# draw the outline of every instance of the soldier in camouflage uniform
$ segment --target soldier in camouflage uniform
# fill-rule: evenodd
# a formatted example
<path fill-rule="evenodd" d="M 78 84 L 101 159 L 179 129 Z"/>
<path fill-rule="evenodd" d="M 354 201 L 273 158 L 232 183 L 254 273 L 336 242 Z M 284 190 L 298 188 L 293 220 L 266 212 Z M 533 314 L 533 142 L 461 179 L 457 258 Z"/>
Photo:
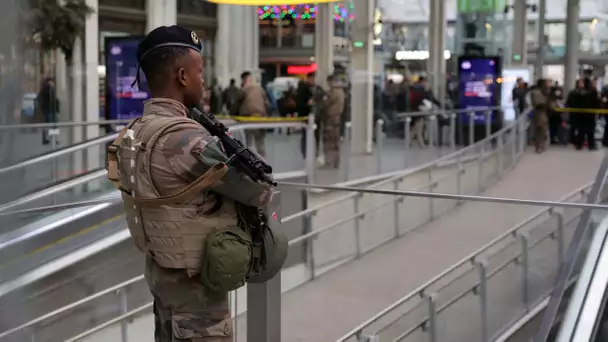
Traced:
<path fill-rule="evenodd" d="M 345 99 L 345 95 L 343 90 L 336 81 L 335 76 L 328 76 L 327 81 L 329 89 L 322 101 L 318 105 L 322 123 L 322 134 L 325 163 L 324 167 L 337 169 L 340 165 L 340 131 L 341 119 L 343 114 Z"/>
<path fill-rule="evenodd" d="M 261 207 L 270 201 L 271 190 L 269 186 L 254 181 L 242 173 L 226 165 L 227 158 L 219 141 L 195 121 L 188 118 L 189 109 L 200 103 L 203 92 L 201 45 L 195 33 L 179 26 L 164 26 L 151 31 L 138 47 L 137 58 L 146 77 L 152 97 L 144 103 L 144 115 L 127 126 L 108 150 L 108 177 L 122 193 L 128 226 L 136 247 L 146 254 L 145 277 L 154 299 L 155 342 L 189 341 L 194 342 L 210 341 L 219 342 L 232 341 L 232 326 L 227 293 L 211 292 L 201 281 L 201 268 L 207 235 L 238 225 L 237 210 L 239 205 Z"/>

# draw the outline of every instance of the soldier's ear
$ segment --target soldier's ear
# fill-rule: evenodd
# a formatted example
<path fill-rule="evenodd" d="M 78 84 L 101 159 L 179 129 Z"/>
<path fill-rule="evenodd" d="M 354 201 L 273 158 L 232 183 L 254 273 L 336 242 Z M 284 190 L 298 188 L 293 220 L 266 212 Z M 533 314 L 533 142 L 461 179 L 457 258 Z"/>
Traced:
<path fill-rule="evenodd" d="M 183 68 L 179 68 L 177 72 L 177 74 L 178 82 L 184 87 L 186 87 L 188 83 L 188 81 L 185 69 Z"/>

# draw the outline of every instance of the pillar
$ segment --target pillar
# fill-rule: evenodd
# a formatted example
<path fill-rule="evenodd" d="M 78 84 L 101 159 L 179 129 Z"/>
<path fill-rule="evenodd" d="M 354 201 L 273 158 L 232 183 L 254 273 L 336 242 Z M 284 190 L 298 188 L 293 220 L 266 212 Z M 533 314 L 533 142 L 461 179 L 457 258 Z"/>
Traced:
<path fill-rule="evenodd" d="M 566 93 L 573 88 L 578 77 L 579 69 L 579 50 L 580 44 L 579 40 L 580 36 L 578 28 L 579 24 L 580 6 L 580 0 L 567 0 L 565 37 L 566 39 L 564 66 L 564 77 L 565 75 L 564 90 Z"/>
<path fill-rule="evenodd" d="M 177 22 L 177 0 L 146 0 L 147 25 L 146 32 L 148 32 L 159 26 L 166 26 L 175 25 Z"/>
<path fill-rule="evenodd" d="M 70 119 L 67 121 L 72 121 L 81 122 L 87 120 L 83 114 L 85 106 L 83 101 L 84 97 L 85 77 L 85 67 L 83 61 L 83 39 L 77 38 L 74 43 L 71 65 L 68 65 L 67 69 L 69 74 L 70 82 L 68 83 L 71 89 L 67 93 L 70 97 L 66 98 L 66 103 L 61 106 L 67 108 L 69 103 L 69 113 Z M 84 140 L 85 127 L 72 127 L 70 134 L 69 144 L 76 144 Z M 73 172 L 78 172 L 85 169 L 84 162 L 85 153 L 75 153 L 71 160 Z M 58 54 L 63 58 L 63 53 Z"/>
<path fill-rule="evenodd" d="M 238 85 L 240 74 L 244 71 L 250 71 L 254 76 L 259 77 L 259 27 L 257 11 L 257 7 L 253 6 L 243 6 L 218 4 L 218 27 L 215 42 L 216 46 L 215 55 L 216 76 L 223 87 L 228 86 L 230 78 L 235 78 Z M 240 25 L 233 25 L 236 21 Z"/>
<path fill-rule="evenodd" d="M 534 67 L 534 78 L 538 80 L 539 79 L 543 78 L 543 73 L 544 59 L 546 51 L 545 29 L 546 15 L 546 0 L 538 0 L 538 9 L 539 13 L 538 22 L 538 50 L 536 55 L 536 59 Z"/>
<path fill-rule="evenodd" d="M 86 4 L 93 9 L 92 14 L 88 16 L 85 22 L 84 61 L 86 79 L 85 88 L 84 119 L 87 121 L 98 121 L 100 118 L 100 114 L 99 93 L 100 95 L 98 70 L 99 62 L 99 47 L 98 0 L 86 0 Z M 100 156 L 103 152 L 99 146 L 87 149 L 86 164 L 88 170 L 92 170 L 102 166 Z M 86 127 L 85 136 L 87 140 L 99 137 L 100 133 L 100 127 L 96 125 L 90 125 Z"/>
<path fill-rule="evenodd" d="M 366 154 L 372 152 L 373 121 L 373 68 L 374 62 L 373 47 L 372 43 L 373 39 L 373 32 L 372 28 L 374 7 L 374 2 L 367 0 L 354 0 L 355 14 L 356 18 L 352 23 L 352 41 L 360 43 L 352 47 L 350 79 L 352 83 L 351 98 L 352 147 L 352 152 L 358 154 Z"/>
<path fill-rule="evenodd" d="M 429 58 L 427 64 L 427 69 L 429 74 L 433 92 L 437 98 L 439 98 L 443 104 L 443 93 L 445 88 L 446 62 L 444 54 L 445 50 L 446 19 L 445 4 L 445 0 L 430 0 L 429 33 Z"/>
<path fill-rule="evenodd" d="M 514 65 L 518 65 L 527 66 L 527 45 L 526 40 L 527 18 L 527 7 L 526 0 L 515 0 L 513 7 L 513 18 L 512 22 L 513 32 L 513 40 L 511 58 L 511 63 Z M 520 56 L 520 59 L 514 59 L 516 55 Z"/>
<path fill-rule="evenodd" d="M 333 10 L 333 4 L 329 3 L 317 4 L 317 9 L 315 27 L 315 62 L 317 65 L 316 79 L 317 83 L 325 87 L 326 85 L 326 78 L 333 73 L 334 69 L 333 58 L 333 41 L 334 33 Z"/>

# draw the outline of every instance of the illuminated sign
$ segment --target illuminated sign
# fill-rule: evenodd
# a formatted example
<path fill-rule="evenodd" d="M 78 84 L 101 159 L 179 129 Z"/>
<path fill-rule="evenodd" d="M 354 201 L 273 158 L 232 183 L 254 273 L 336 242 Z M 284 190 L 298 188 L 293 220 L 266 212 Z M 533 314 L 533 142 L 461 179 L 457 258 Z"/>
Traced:
<path fill-rule="evenodd" d="M 317 65 L 318 64 L 314 63 L 310 65 L 294 66 L 288 66 L 287 69 L 287 73 L 290 75 L 308 74 L 316 72 L 317 68 Z"/>
<path fill-rule="evenodd" d="M 401 51 L 397 51 L 395 54 L 395 59 L 399 61 L 408 60 L 427 60 L 429 57 L 429 51 L 407 51 L 403 50 Z M 451 58 L 451 51 L 445 50 L 444 53 L 444 57 L 446 60 Z"/>
<path fill-rule="evenodd" d="M 302 3 L 302 0 L 208 0 L 206 1 L 219 4 L 242 5 L 258 6 L 271 5 L 297 5 Z M 336 2 L 340 2 L 343 0 L 316 0 L 315 3 L 325 3 Z"/>

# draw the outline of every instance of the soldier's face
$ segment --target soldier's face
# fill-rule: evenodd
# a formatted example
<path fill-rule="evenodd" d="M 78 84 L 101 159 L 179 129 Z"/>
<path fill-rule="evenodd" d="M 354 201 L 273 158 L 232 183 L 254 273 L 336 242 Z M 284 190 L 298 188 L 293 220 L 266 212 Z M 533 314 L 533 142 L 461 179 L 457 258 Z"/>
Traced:
<path fill-rule="evenodd" d="M 184 71 L 180 77 L 180 82 L 184 88 L 184 104 L 189 107 L 200 105 L 203 96 L 204 86 L 204 82 L 202 77 L 203 69 L 203 60 L 201 54 L 193 50 L 191 50 L 186 58 L 188 58 L 187 63 L 184 63 Z"/>

